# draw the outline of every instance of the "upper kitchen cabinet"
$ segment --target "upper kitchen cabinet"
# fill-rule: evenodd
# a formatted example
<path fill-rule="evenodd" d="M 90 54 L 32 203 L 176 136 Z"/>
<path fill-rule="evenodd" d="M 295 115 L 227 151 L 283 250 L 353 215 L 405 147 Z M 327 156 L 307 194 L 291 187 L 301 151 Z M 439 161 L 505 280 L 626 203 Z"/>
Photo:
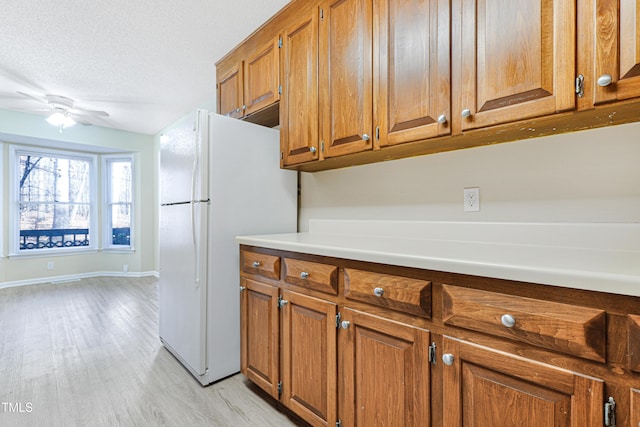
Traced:
<path fill-rule="evenodd" d="M 576 17 L 575 2 L 560 0 L 454 0 L 452 4 L 453 79 L 459 86 L 459 91 L 453 98 L 453 113 L 463 120 L 454 120 L 454 134 L 466 130 L 537 117 L 575 109 L 575 27 Z"/>
<path fill-rule="evenodd" d="M 244 88 L 243 79 L 243 61 L 228 64 L 226 68 L 219 66 L 217 69 L 217 81 L 216 85 L 217 91 L 217 109 L 219 114 L 235 118 L 240 118 L 244 116 L 245 109 L 243 93 Z"/>
<path fill-rule="evenodd" d="M 217 97 L 218 113 L 235 118 L 248 118 L 270 106 L 276 105 L 280 98 L 279 93 L 279 38 L 274 38 L 247 53 L 246 59 L 228 65 L 224 63 L 218 65 Z M 271 114 L 272 120 L 275 118 L 275 123 L 261 123 L 261 120 L 248 120 L 271 126 L 277 125 L 278 117 L 277 112 Z"/>
<path fill-rule="evenodd" d="M 285 166 L 319 159 L 318 92 L 318 23 L 319 11 L 317 6 L 285 30 L 283 36 L 281 78 L 283 90 L 281 97 L 280 116 L 281 166 Z"/>
<path fill-rule="evenodd" d="M 394 145 L 448 134 L 452 131 L 449 123 L 450 109 L 450 2 L 441 0 L 375 0 L 373 12 L 374 20 L 374 77 L 374 122 L 380 146 Z"/>
<path fill-rule="evenodd" d="M 584 97 L 580 101 L 582 107 L 587 108 L 604 103 L 640 97 L 640 3 L 635 0 L 579 0 L 578 5 L 580 29 L 579 38 L 578 60 L 579 66 L 578 73 L 584 75 Z"/>
<path fill-rule="evenodd" d="M 373 119 L 372 50 L 372 0 L 327 0 L 321 6 L 320 30 L 319 69 L 321 132 L 321 149 L 324 157 L 334 157 L 369 150 L 373 147 Z"/>
<path fill-rule="evenodd" d="M 280 98 L 279 93 L 279 67 L 280 63 L 279 50 L 279 37 L 269 41 L 250 55 L 245 63 L 244 78 L 244 97 L 246 108 L 245 115 L 249 115 L 277 102 Z"/>

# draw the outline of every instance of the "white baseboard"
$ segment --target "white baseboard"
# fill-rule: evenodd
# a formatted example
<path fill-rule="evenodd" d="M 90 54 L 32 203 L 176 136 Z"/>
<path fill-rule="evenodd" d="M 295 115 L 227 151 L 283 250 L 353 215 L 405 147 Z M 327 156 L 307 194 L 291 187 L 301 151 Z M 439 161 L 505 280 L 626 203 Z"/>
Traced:
<path fill-rule="evenodd" d="M 46 277 L 14 281 L 0 283 L 0 289 L 8 288 L 12 287 L 33 285 L 49 283 L 53 284 L 81 280 L 81 279 L 97 277 L 134 277 L 134 278 L 151 276 L 158 277 L 159 275 L 158 271 L 136 272 L 132 272 L 102 271 L 95 272 Z"/>

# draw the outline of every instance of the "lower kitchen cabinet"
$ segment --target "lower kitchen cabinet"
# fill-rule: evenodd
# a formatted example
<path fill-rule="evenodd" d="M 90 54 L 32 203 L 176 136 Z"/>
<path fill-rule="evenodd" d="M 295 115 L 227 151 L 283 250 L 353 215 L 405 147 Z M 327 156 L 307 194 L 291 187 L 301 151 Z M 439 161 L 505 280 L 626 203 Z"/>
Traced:
<path fill-rule="evenodd" d="M 442 413 L 443 427 L 510 427 L 514 426 L 527 427 L 551 426 L 555 427 L 592 426 L 602 425 L 603 420 L 602 407 L 604 400 L 604 385 L 603 381 L 538 362 L 455 339 L 443 337 L 443 403 Z"/>
<path fill-rule="evenodd" d="M 430 425 L 430 369 L 428 359 L 429 341 L 430 335 L 428 331 L 345 307 L 341 316 L 343 329 L 339 333 L 341 394 L 341 418 L 344 426 L 355 426 L 366 427 L 373 426 L 406 427 Z"/>
<path fill-rule="evenodd" d="M 249 279 L 243 279 L 241 287 L 241 305 L 240 314 L 241 336 L 241 372 L 249 379 L 275 398 L 279 398 L 278 387 L 280 375 L 279 369 L 280 345 L 280 332 L 278 306 L 279 287 Z"/>
<path fill-rule="evenodd" d="M 282 318 L 283 322 L 281 346 L 282 358 L 282 390 L 281 401 L 288 407 L 313 426 L 335 426 L 337 419 L 336 384 L 337 380 L 336 361 L 336 304 L 288 290 L 282 290 Z"/>
<path fill-rule="evenodd" d="M 334 427 L 430 426 L 437 427 L 591 427 L 599 426 L 640 427 L 640 298 L 636 297 L 445 273 L 262 248 L 241 246 L 241 372 L 311 426 Z"/>

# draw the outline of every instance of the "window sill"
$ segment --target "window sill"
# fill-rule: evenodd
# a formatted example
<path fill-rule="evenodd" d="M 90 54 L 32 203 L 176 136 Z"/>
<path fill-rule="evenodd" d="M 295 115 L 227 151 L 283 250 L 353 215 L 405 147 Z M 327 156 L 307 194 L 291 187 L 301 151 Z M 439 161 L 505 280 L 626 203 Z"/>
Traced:
<path fill-rule="evenodd" d="M 82 249 L 38 249 L 28 250 L 27 253 L 20 252 L 18 253 L 11 253 L 7 256 L 10 259 L 41 258 L 46 257 L 69 256 L 74 255 L 81 255 L 94 254 L 99 252 L 96 248 L 84 248 Z"/>
<path fill-rule="evenodd" d="M 133 248 L 118 248 L 111 247 L 107 248 L 103 248 L 101 251 L 105 253 L 119 253 L 128 254 L 135 253 L 135 249 Z"/>

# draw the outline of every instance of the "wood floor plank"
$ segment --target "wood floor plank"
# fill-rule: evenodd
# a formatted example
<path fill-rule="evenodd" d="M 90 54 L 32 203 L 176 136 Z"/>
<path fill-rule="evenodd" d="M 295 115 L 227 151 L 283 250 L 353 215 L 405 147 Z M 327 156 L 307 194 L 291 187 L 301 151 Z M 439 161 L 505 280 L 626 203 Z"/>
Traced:
<path fill-rule="evenodd" d="M 32 427 L 43 426 L 307 426 L 289 412 L 277 410 L 273 400 L 239 374 L 204 388 L 193 378 L 161 344 L 158 337 L 157 281 L 153 278 L 120 278 L 102 277 L 71 282 L 0 289 L 0 426 Z"/>

